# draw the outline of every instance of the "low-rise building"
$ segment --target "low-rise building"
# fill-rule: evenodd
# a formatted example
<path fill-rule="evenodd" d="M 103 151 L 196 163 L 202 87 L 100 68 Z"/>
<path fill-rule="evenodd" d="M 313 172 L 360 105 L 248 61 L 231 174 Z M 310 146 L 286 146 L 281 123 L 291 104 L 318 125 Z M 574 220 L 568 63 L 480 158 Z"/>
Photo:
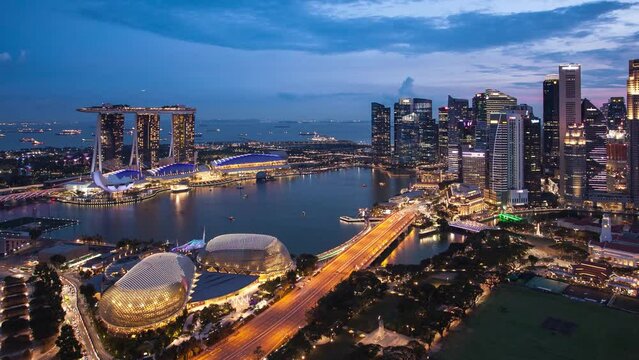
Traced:
<path fill-rule="evenodd" d="M 456 183 L 449 186 L 448 193 L 447 193 L 449 205 L 453 206 L 457 208 L 457 213 L 462 216 L 468 215 L 479 212 L 484 211 L 486 208 L 482 191 L 479 187 L 473 185 Z"/>

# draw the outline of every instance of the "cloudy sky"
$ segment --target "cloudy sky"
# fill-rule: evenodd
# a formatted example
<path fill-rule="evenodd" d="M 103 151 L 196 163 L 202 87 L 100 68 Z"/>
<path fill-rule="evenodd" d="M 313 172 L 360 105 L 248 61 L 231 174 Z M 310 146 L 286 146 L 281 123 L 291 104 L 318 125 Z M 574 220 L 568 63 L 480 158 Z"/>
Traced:
<path fill-rule="evenodd" d="M 84 117 L 73 109 L 102 102 L 154 105 L 181 103 L 197 107 L 199 119 L 368 120 L 371 100 L 391 104 L 400 94 L 432 98 L 435 106 L 444 104 L 447 95 L 468 98 L 485 88 L 498 88 L 534 106 L 541 115 L 541 82 L 546 74 L 556 72 L 558 63 L 581 62 L 583 69 L 583 94 L 599 106 L 608 96 L 624 96 L 628 59 L 639 57 L 639 1 L 537 0 L 522 1 L 500 0 L 332 0 L 326 1 L 224 0 L 77 0 L 55 1 L 4 0 L 0 20 L 0 120 L 74 120 Z"/>

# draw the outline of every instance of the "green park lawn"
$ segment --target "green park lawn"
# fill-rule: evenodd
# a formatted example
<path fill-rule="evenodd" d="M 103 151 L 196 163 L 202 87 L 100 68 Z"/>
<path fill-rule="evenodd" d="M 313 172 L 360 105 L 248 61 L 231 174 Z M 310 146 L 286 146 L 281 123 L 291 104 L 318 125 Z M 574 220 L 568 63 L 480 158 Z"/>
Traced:
<path fill-rule="evenodd" d="M 639 316 L 608 308 L 596 304 L 573 301 L 562 296 L 544 293 L 519 286 L 506 285 L 495 289 L 488 299 L 465 320 L 462 326 L 454 330 L 444 341 L 442 349 L 433 355 L 435 359 L 446 360 L 489 359 L 493 360 L 510 359 L 580 360 L 615 359 L 639 359 Z M 545 328 L 541 325 L 550 317 L 574 326 L 566 333 Z"/>

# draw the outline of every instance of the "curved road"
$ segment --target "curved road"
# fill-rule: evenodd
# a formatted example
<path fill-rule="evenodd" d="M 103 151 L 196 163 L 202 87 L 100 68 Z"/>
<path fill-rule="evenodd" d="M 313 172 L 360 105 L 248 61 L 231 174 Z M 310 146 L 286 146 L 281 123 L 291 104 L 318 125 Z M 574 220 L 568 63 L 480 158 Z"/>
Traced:
<path fill-rule="evenodd" d="M 393 214 L 379 224 L 330 262 L 301 289 L 296 289 L 291 292 L 251 320 L 237 329 L 237 331 L 216 345 L 210 350 L 200 355 L 195 359 L 250 359 L 255 357 L 254 351 L 259 347 L 267 354 L 275 350 L 306 324 L 306 313 L 315 306 L 320 299 L 354 271 L 369 266 L 372 261 L 414 221 L 416 212 L 412 209 L 405 209 Z"/>

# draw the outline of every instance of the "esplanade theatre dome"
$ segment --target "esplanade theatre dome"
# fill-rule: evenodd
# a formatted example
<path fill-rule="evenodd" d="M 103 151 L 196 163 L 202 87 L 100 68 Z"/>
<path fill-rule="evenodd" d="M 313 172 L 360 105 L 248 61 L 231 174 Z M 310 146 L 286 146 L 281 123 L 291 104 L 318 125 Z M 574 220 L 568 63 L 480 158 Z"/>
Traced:
<path fill-rule="evenodd" d="M 137 264 L 104 293 L 99 303 L 99 314 L 109 330 L 120 333 L 132 333 L 155 328 L 164 325 L 180 315 L 188 300 L 195 273 L 195 264 L 186 256 L 173 253 L 158 253 L 147 257 Z"/>
<path fill-rule="evenodd" d="M 252 274 L 269 278 L 279 276 L 292 269 L 294 265 L 287 249 L 277 238 L 268 235 L 254 234 L 224 234 L 216 237 L 209 241 L 206 246 L 198 255 L 198 261 L 205 267 L 221 272 Z"/>

